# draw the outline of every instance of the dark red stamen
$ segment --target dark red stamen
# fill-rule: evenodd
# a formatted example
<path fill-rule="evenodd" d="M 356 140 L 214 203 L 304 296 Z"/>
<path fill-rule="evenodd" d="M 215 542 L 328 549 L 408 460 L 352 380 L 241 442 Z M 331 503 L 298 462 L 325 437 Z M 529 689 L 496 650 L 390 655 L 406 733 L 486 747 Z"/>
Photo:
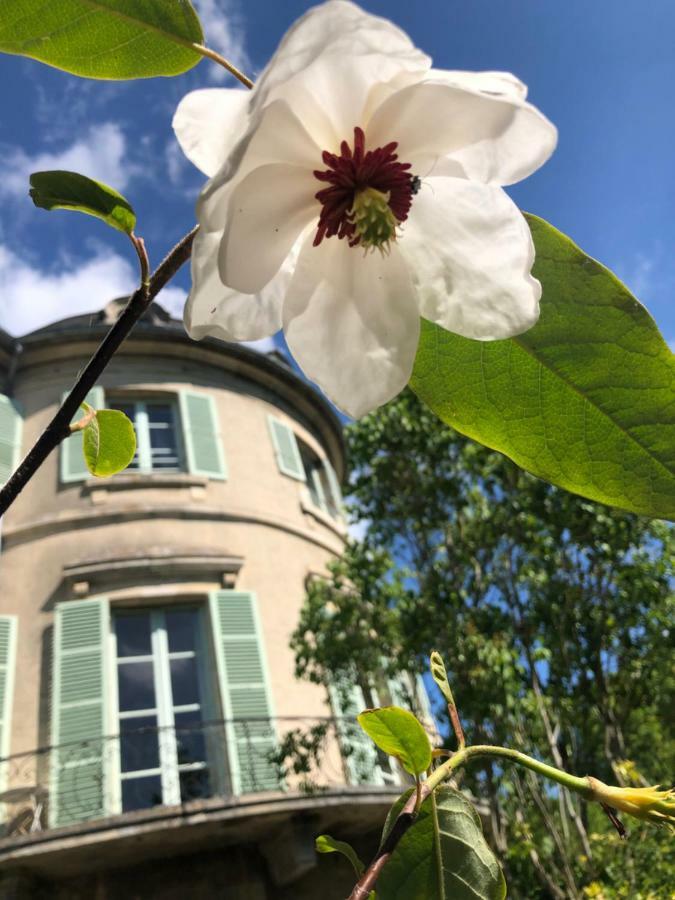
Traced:
<path fill-rule="evenodd" d="M 341 141 L 340 156 L 324 151 L 322 157 L 327 169 L 314 171 L 315 177 L 322 182 L 327 182 L 330 186 L 317 192 L 316 197 L 322 205 L 314 246 L 320 244 L 324 237 L 347 238 L 351 247 L 357 245 L 360 240 L 349 217 L 356 193 L 367 188 L 372 188 L 389 195 L 388 204 L 399 223 L 405 221 L 409 213 L 413 197 L 412 178 L 408 171 L 412 167 L 407 163 L 400 163 L 396 154 L 397 142 L 393 142 L 374 150 L 365 151 L 365 136 L 361 127 L 355 127 L 353 152 L 346 141 Z"/>

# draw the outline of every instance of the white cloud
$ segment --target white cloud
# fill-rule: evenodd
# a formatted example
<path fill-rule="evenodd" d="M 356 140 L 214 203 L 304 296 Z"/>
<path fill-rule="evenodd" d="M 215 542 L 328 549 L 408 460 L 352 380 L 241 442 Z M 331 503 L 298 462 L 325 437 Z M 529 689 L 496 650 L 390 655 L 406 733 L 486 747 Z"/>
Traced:
<path fill-rule="evenodd" d="M 23 196 L 27 195 L 30 174 L 37 171 L 62 169 L 76 172 L 104 182 L 121 191 L 125 189 L 130 178 L 137 171 L 126 159 L 127 143 L 123 131 L 117 123 L 107 122 L 91 127 L 87 133 L 72 144 L 57 152 L 45 152 L 29 155 L 23 149 L 5 145 L 2 149 L 2 161 L 0 165 L 0 194 Z"/>
<path fill-rule="evenodd" d="M 186 291 L 177 286 L 169 285 L 161 290 L 156 300 L 173 318 L 182 320 L 183 316 L 183 310 L 187 296 Z"/>
<path fill-rule="evenodd" d="M 245 32 L 242 18 L 236 0 L 193 0 L 203 26 L 206 46 L 211 47 L 246 74 L 250 74 L 250 61 L 245 48 Z M 221 82 L 230 77 L 225 69 L 207 61 L 201 65 L 209 67 L 209 77 L 211 81 Z"/>
<path fill-rule="evenodd" d="M 261 353 L 265 354 L 277 349 L 278 348 L 275 336 L 252 341 L 241 342 L 242 345 Z"/>
<path fill-rule="evenodd" d="M 46 272 L 36 268 L 4 246 L 0 244 L 0 326 L 11 333 L 21 335 L 63 318 L 88 312 L 98 312 L 110 299 L 127 294 L 136 287 L 137 274 L 133 265 L 121 256 L 103 250 L 86 262 L 62 266 L 61 270 Z"/>

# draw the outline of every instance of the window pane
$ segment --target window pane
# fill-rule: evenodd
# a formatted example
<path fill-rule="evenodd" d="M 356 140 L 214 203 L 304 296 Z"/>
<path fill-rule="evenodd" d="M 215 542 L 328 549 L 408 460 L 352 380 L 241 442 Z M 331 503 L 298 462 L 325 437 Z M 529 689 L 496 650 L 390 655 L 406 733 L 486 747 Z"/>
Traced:
<path fill-rule="evenodd" d="M 178 751 L 178 758 L 179 764 L 206 761 L 205 733 L 200 711 L 175 713 L 176 740 Z"/>
<path fill-rule="evenodd" d="M 157 775 L 126 779 L 122 781 L 122 800 L 123 812 L 148 808 L 162 804 L 161 776 Z"/>
<path fill-rule="evenodd" d="M 194 651 L 196 647 L 195 639 L 198 614 L 196 610 L 169 610 L 165 613 L 169 647 L 169 652 L 184 651 Z"/>
<path fill-rule="evenodd" d="M 115 615 L 115 628 L 117 639 L 117 653 L 118 657 L 138 656 L 151 654 L 150 618 L 148 614 Z"/>
<path fill-rule="evenodd" d="M 120 721 L 120 731 L 121 771 L 126 772 L 159 768 L 159 753 L 157 723 L 156 716 L 145 716 Z"/>
<path fill-rule="evenodd" d="M 147 410 L 153 469 L 179 469 L 179 458 L 174 416 L 172 407 L 167 404 L 147 404 Z"/>
<path fill-rule="evenodd" d="M 186 704 L 199 703 L 200 701 L 196 659 L 194 658 L 176 659 L 170 660 L 171 682 L 174 707 Z"/>
<path fill-rule="evenodd" d="M 118 664 L 119 711 L 150 709 L 155 708 L 155 694 L 152 662 L 129 663 Z"/>
<path fill-rule="evenodd" d="M 180 774 L 181 801 L 185 802 L 211 796 L 210 782 L 208 769 L 201 769 L 201 770 L 182 772 Z"/>

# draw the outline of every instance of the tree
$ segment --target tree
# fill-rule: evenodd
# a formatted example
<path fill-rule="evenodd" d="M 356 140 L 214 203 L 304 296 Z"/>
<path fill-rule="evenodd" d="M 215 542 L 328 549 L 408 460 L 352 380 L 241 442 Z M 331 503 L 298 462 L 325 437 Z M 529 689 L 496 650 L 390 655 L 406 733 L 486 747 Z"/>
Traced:
<path fill-rule="evenodd" d="M 591 503 L 526 474 L 502 456 L 477 445 L 442 425 L 409 391 L 384 408 L 348 428 L 352 473 L 349 490 L 352 519 L 366 529 L 363 540 L 351 542 L 343 559 L 333 563 L 329 579 L 311 583 L 302 616 L 292 641 L 299 675 L 327 684 L 357 668 L 363 677 L 387 669 L 387 677 L 406 669 L 425 670 L 428 653 L 437 648 L 445 657 L 466 728 L 475 742 L 506 744 L 548 760 L 569 771 L 627 783 L 632 779 L 652 781 L 672 768 L 675 747 L 664 714 L 672 705 L 675 682 L 671 668 L 674 540 L 671 527 Z M 672 876 L 675 865 L 642 870 L 636 860 L 657 853 L 660 835 L 638 836 L 636 842 L 614 844 L 610 823 L 564 792 L 553 791 L 537 781 L 487 763 L 471 772 L 466 784 L 491 801 L 492 839 L 506 866 L 513 897 L 657 897 Z"/>

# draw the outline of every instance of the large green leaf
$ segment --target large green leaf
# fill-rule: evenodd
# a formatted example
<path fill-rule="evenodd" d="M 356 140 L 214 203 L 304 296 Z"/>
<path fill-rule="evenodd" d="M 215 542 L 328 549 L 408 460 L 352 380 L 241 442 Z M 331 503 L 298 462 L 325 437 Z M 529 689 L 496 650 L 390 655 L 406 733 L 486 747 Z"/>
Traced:
<path fill-rule="evenodd" d="M 76 75 L 101 79 L 123 79 L 177 75 L 193 67 L 203 57 L 191 46 L 204 40 L 200 22 L 189 0 L 48 0 L 3 0 L 0 18 L 0 51 L 27 56 Z"/>
<path fill-rule="evenodd" d="M 357 720 L 363 729 L 379 748 L 389 755 L 396 757 L 410 774 L 419 775 L 426 771 L 431 764 L 432 750 L 428 737 L 422 725 L 410 711 L 397 707 L 392 706 L 366 710 L 357 716 Z"/>
<path fill-rule="evenodd" d="M 83 449 L 85 461 L 90 472 L 97 477 L 108 477 L 126 468 L 132 460 L 136 451 L 136 438 L 132 423 L 123 412 L 115 410 L 98 410 L 84 429 Z M 93 408 L 84 402 L 85 413 L 91 413 Z"/>
<path fill-rule="evenodd" d="M 130 235 L 133 231 L 136 221 L 135 213 L 126 199 L 111 187 L 79 174 L 66 171 L 56 170 L 34 173 L 30 177 L 30 195 L 35 205 L 46 210 L 59 209 L 67 209 L 77 211 L 99 218 L 111 226 Z"/>
<path fill-rule="evenodd" d="M 484 838 L 479 818 L 473 807 L 460 792 L 446 786 L 440 786 L 424 801 L 417 820 L 401 839 L 390 859 L 384 867 L 377 883 L 377 900 L 502 900 L 506 895 L 506 886 L 501 868 Z M 403 797 L 396 805 L 400 808 L 404 801 Z"/>
<path fill-rule="evenodd" d="M 511 458 L 522 468 L 577 494 L 637 513 L 675 519 L 675 358 L 646 310 L 611 272 L 582 252 L 572 241 L 543 220 L 528 216 L 536 248 L 534 274 L 543 284 L 540 321 L 530 331 L 506 341 L 484 342 L 470 341 L 424 321 L 411 387 L 446 424 Z"/>

